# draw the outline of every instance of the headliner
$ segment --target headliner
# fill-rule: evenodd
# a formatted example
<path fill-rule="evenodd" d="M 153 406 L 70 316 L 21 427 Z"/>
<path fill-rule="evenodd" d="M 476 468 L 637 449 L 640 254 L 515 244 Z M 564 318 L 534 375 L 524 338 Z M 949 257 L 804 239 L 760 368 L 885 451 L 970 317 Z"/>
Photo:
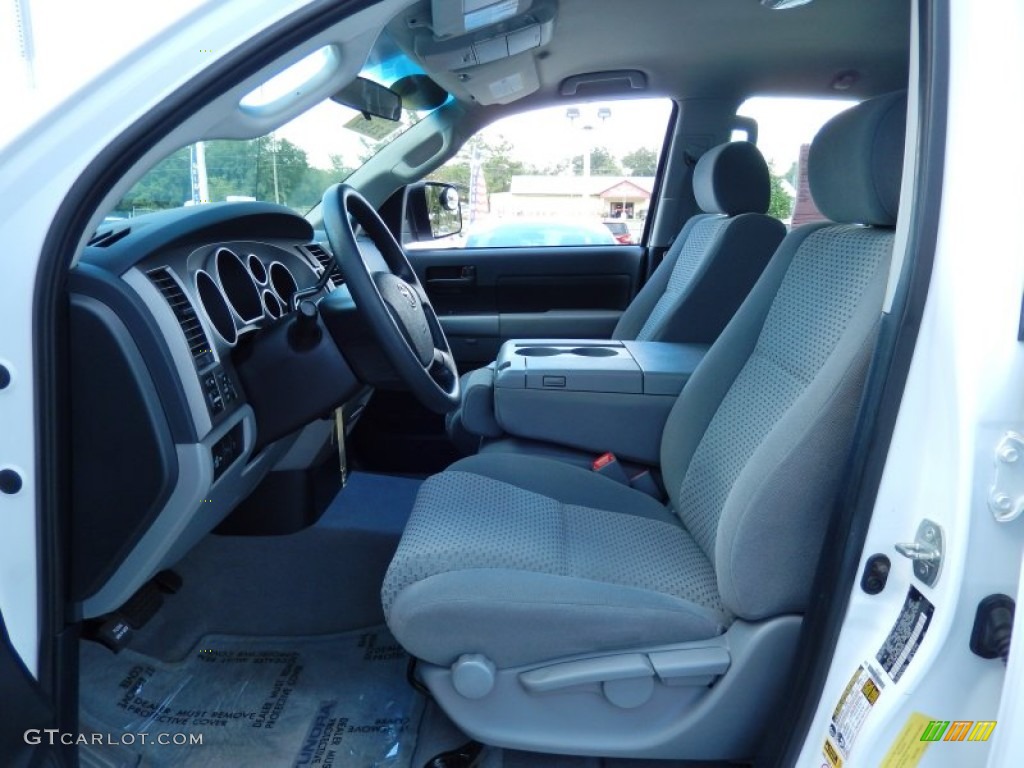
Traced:
<path fill-rule="evenodd" d="M 559 0 L 551 42 L 532 52 L 540 80 L 540 91 L 518 103 L 521 107 L 559 100 L 558 85 L 567 76 L 604 70 L 637 69 L 647 73 L 648 89 L 644 95 L 662 95 L 674 98 L 725 98 L 739 101 L 754 95 L 789 95 L 862 98 L 906 87 L 909 42 L 910 3 L 884 0 L 817 0 L 806 6 L 784 11 L 770 11 L 755 0 Z M 434 79 L 463 101 L 472 102 L 454 72 L 430 72 Z M 388 27 L 403 47 L 411 50 L 411 32 L 405 24 L 406 11 Z M 830 87 L 836 75 L 853 69 L 859 77 L 851 89 L 839 92 Z M 429 8 L 429 0 L 413 7 L 421 15 Z"/>

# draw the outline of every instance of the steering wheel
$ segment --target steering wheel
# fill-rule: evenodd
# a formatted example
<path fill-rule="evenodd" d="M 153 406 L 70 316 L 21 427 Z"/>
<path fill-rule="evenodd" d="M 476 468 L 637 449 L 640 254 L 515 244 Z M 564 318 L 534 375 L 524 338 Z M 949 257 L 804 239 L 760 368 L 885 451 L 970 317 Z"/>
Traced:
<path fill-rule="evenodd" d="M 355 304 L 392 366 L 417 399 L 430 410 L 442 414 L 455 410 L 461 400 L 458 373 L 449 345 L 427 295 L 398 242 L 372 206 L 353 187 L 336 183 L 323 194 L 323 222 L 329 244 Z M 382 257 L 387 270 L 381 271 L 378 264 L 370 263 L 360 248 L 353 226 L 353 219 L 361 226 Z"/>

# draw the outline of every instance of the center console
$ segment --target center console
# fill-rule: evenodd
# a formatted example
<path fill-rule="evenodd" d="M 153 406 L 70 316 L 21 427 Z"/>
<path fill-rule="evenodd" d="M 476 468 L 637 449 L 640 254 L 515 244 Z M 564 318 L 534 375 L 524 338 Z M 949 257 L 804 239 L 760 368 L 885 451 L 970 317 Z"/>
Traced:
<path fill-rule="evenodd" d="M 622 458 L 647 464 L 658 464 L 662 432 L 667 416 L 686 382 L 708 349 L 706 345 L 624 341 L 557 340 L 510 340 L 503 345 L 493 368 L 493 392 L 494 418 L 506 433 L 519 437 L 546 441 L 597 453 L 610 451 Z"/>

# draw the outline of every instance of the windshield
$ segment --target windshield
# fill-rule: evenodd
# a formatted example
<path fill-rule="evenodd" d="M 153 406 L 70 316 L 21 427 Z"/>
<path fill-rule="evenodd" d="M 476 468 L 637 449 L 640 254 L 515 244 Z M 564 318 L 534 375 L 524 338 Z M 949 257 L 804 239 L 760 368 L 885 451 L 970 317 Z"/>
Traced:
<path fill-rule="evenodd" d="M 360 111 L 327 99 L 268 135 L 248 140 L 210 140 L 184 147 L 165 158 L 140 179 L 107 216 L 107 220 L 125 219 L 155 211 L 212 202 L 257 200 L 280 203 L 304 214 L 317 204 L 325 188 L 344 179 L 446 99 L 448 95 L 431 83 L 441 96 L 423 108 L 422 100 L 405 98 L 403 108 L 412 103 L 421 109 L 404 108 L 398 121 L 364 116 Z M 378 40 L 359 76 L 390 87 L 423 77 L 422 71 L 383 33 Z"/>

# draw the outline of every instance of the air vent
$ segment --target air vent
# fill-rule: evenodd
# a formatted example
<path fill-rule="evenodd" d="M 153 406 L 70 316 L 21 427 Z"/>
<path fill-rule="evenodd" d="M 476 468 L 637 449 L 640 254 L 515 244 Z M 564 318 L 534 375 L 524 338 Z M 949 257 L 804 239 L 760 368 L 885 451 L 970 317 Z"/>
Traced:
<path fill-rule="evenodd" d="M 105 248 L 122 239 L 128 235 L 131 231 L 131 227 L 125 227 L 120 229 L 114 229 L 101 232 L 97 231 L 87 243 L 88 246 Z"/>
<path fill-rule="evenodd" d="M 306 246 L 306 250 L 316 259 L 321 268 L 321 274 L 324 269 L 330 269 L 330 278 L 336 286 L 340 285 L 343 281 L 342 275 L 333 257 L 320 244 L 313 243 Z"/>
<path fill-rule="evenodd" d="M 184 334 L 197 369 L 201 370 L 213 361 L 212 349 L 208 338 L 200 322 L 193 305 L 177 281 L 166 268 L 158 268 L 147 273 L 149 278 L 168 302 Z"/>

